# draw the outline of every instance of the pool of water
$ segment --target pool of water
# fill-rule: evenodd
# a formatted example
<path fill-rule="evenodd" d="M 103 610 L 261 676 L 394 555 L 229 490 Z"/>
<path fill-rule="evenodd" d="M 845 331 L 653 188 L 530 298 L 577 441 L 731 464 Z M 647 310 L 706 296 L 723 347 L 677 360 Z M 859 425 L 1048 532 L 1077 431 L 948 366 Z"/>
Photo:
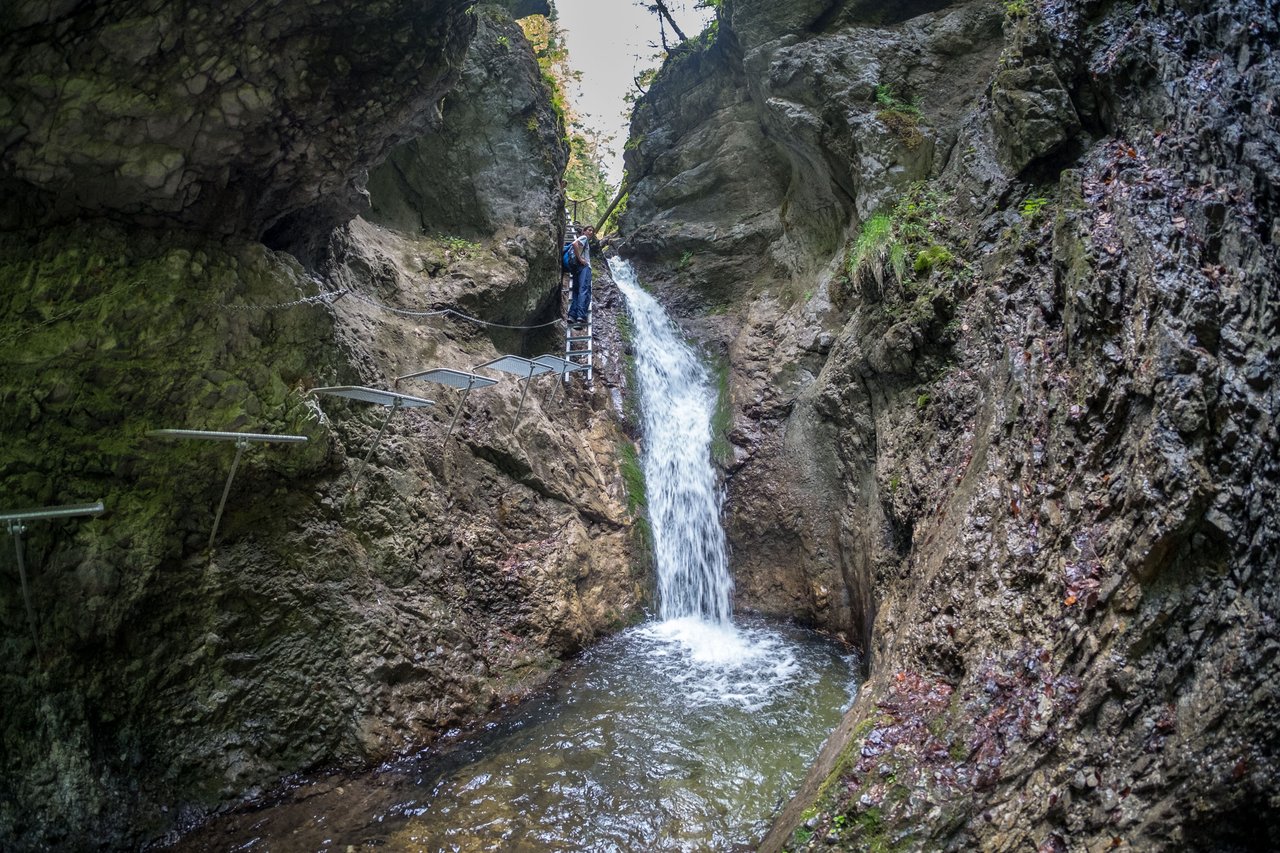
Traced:
<path fill-rule="evenodd" d="M 854 663 L 845 651 L 806 631 L 754 622 L 724 627 L 692 618 L 643 625 L 606 640 L 567 665 L 545 691 L 481 731 L 359 777 L 336 777 L 299 788 L 285 803 L 218 820 L 180 842 L 179 850 L 340 850 L 370 848 L 415 851 L 686 851 L 747 849 L 762 837 L 774 815 L 794 790 L 855 692 Z"/>

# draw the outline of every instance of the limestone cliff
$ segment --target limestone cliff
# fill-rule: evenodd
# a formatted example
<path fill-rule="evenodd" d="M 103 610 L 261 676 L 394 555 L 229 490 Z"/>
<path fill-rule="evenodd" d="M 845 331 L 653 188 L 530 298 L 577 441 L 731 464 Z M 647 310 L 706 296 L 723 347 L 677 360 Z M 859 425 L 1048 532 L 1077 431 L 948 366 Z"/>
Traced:
<path fill-rule="evenodd" d="M 1264 0 L 1135 4 L 1063 0 L 951 3 L 726 0 L 714 31 L 675 55 L 636 110 L 628 166 L 632 186 L 623 225 L 630 251 L 695 336 L 728 360 L 728 521 L 741 607 L 793 615 L 866 645 L 870 679 L 801 793 L 764 844 L 765 849 L 1270 849 L 1280 842 L 1278 636 L 1276 368 L 1280 160 L 1276 4 Z"/>
<path fill-rule="evenodd" d="M 0 587 L 0 740 L 0 847 L 7 849 L 110 849 L 164 838 L 213 809 L 268 790 L 290 773 L 338 764 L 363 765 L 420 745 L 537 685 L 564 655 L 631 617 L 646 584 L 629 569 L 629 512 L 615 447 L 623 441 L 604 390 L 535 379 L 515 424 L 523 388 L 510 379 L 471 394 L 445 441 L 461 400 L 451 388 L 405 381 L 396 388 L 438 404 L 395 415 L 351 494 L 355 473 L 377 437 L 386 410 L 307 393 L 317 386 L 359 384 L 391 389 L 397 376 L 434 365 L 467 370 L 504 352 L 538 353 L 557 349 L 559 181 L 567 155 L 562 127 L 526 42 L 501 7 L 418 0 L 369 4 L 78 2 L 8 4 L 0 14 L 0 193 L 5 211 L 0 236 L 0 492 L 5 510 L 103 500 L 107 513 L 90 520 L 31 522 L 24 538 L 39 649 L 34 648 L 9 540 Z M 457 200 L 484 214 L 466 218 L 423 202 L 441 175 L 421 170 L 394 190 L 377 183 L 379 161 L 440 136 L 490 159 L 447 167 Z M 305 435 L 305 445 L 253 445 L 241 460 L 213 550 L 205 547 L 233 457 L 230 444 L 163 441 L 147 434 L 160 427 Z M 372 215 L 419 204 L 415 222 L 352 217 L 373 166 Z M 488 88 L 487 124 L 452 109 L 448 93 Z M 492 174 L 512 177 L 499 195 Z M 526 14 L 539 4 L 507 4 Z"/>

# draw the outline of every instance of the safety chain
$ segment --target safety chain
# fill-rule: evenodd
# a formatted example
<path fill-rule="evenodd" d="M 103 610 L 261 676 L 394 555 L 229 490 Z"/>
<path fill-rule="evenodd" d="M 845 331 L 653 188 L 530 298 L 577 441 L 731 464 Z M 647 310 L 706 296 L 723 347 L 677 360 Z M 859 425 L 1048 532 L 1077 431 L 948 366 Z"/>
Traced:
<path fill-rule="evenodd" d="M 240 305 L 223 305 L 222 307 L 231 310 L 270 310 L 286 308 L 310 304 L 330 303 L 345 294 L 353 292 L 348 289 L 342 289 L 335 291 L 326 292 L 288 302 L 265 305 L 248 304 Z"/>
<path fill-rule="evenodd" d="M 287 308 L 307 304 L 331 303 L 341 296 L 349 295 L 355 300 L 376 308 L 401 316 L 421 318 L 437 316 L 452 316 L 461 320 L 484 326 L 515 330 L 528 330 L 544 328 L 560 323 L 559 319 L 536 325 L 509 325 L 482 320 L 451 308 L 428 310 L 405 309 L 387 305 L 362 294 L 352 288 L 342 288 L 337 290 L 325 292 L 293 301 L 268 305 L 226 305 L 222 307 L 234 310 L 270 310 Z M 322 287 L 325 283 L 319 278 L 312 277 L 312 281 Z"/>
<path fill-rule="evenodd" d="M 7 346 L 38 329 L 46 327 L 72 316 L 77 315 L 85 311 L 91 306 L 105 301 L 125 290 L 135 288 L 147 282 L 138 280 L 122 282 L 110 290 L 96 295 L 57 314 L 42 321 L 26 327 L 17 329 L 0 339 L 0 347 Z"/>
<path fill-rule="evenodd" d="M 397 308 L 380 303 L 362 294 L 351 291 L 352 297 L 358 301 L 383 310 L 403 316 L 412 317 L 423 317 L 438 316 L 450 313 L 450 309 L 440 309 L 428 311 L 403 309 Z"/>
<path fill-rule="evenodd" d="M 330 304 L 349 293 L 354 299 L 374 307 L 405 317 L 425 317 L 450 315 L 464 321 L 490 327 L 514 330 L 531 330 L 549 327 L 560 323 L 558 319 L 541 324 L 528 326 L 502 324 L 481 320 L 453 309 L 419 310 L 402 309 L 386 305 L 363 295 L 351 288 L 343 288 L 332 291 L 328 291 L 291 301 L 264 305 L 254 304 L 219 305 L 224 309 L 236 311 L 249 311 L 286 309 L 303 305 Z M 33 326 L 18 330 L 0 339 L 0 346 L 7 345 L 37 328 L 49 325 L 84 310 L 95 301 L 111 296 L 127 287 L 137 286 L 138 282 L 130 282 L 118 286 L 109 291 Z M 313 278 L 314 283 L 323 284 L 319 279 Z"/>
<path fill-rule="evenodd" d="M 496 323 L 479 319 L 450 308 L 426 311 L 422 310 L 401 309 L 378 302 L 351 289 L 352 298 L 369 305 L 401 316 L 411 317 L 452 316 L 464 321 L 486 326 L 514 330 L 527 330 L 544 328 L 558 324 L 560 320 L 554 320 L 540 325 L 512 325 Z"/>

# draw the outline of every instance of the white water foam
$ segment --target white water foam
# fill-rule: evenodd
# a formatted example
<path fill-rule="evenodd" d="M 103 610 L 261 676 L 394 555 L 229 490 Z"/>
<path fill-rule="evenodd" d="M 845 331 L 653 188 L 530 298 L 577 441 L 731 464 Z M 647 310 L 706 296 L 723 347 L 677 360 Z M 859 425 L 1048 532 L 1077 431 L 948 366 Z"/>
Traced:
<path fill-rule="evenodd" d="M 687 708 L 725 707 L 754 712 L 768 706 L 775 697 L 789 688 L 800 673 L 800 666 L 789 643 L 776 633 L 760 628 L 745 629 L 731 624 L 721 625 L 694 617 L 685 617 L 644 626 L 636 633 L 644 640 L 643 651 L 652 666 L 680 688 L 679 700 Z"/>

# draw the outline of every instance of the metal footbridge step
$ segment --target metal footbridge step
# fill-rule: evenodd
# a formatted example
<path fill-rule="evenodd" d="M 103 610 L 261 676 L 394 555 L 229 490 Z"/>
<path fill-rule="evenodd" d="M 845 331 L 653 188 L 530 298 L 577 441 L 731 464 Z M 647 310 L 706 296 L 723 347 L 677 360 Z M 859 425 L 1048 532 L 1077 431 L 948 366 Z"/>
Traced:
<path fill-rule="evenodd" d="M 366 466 L 380 442 L 391 419 L 401 409 L 430 407 L 435 405 L 434 401 L 392 391 L 361 386 L 331 386 L 312 389 L 312 395 L 325 394 L 385 406 L 388 411 L 373 442 L 359 465 L 347 494 L 348 500 L 354 495 Z"/>

